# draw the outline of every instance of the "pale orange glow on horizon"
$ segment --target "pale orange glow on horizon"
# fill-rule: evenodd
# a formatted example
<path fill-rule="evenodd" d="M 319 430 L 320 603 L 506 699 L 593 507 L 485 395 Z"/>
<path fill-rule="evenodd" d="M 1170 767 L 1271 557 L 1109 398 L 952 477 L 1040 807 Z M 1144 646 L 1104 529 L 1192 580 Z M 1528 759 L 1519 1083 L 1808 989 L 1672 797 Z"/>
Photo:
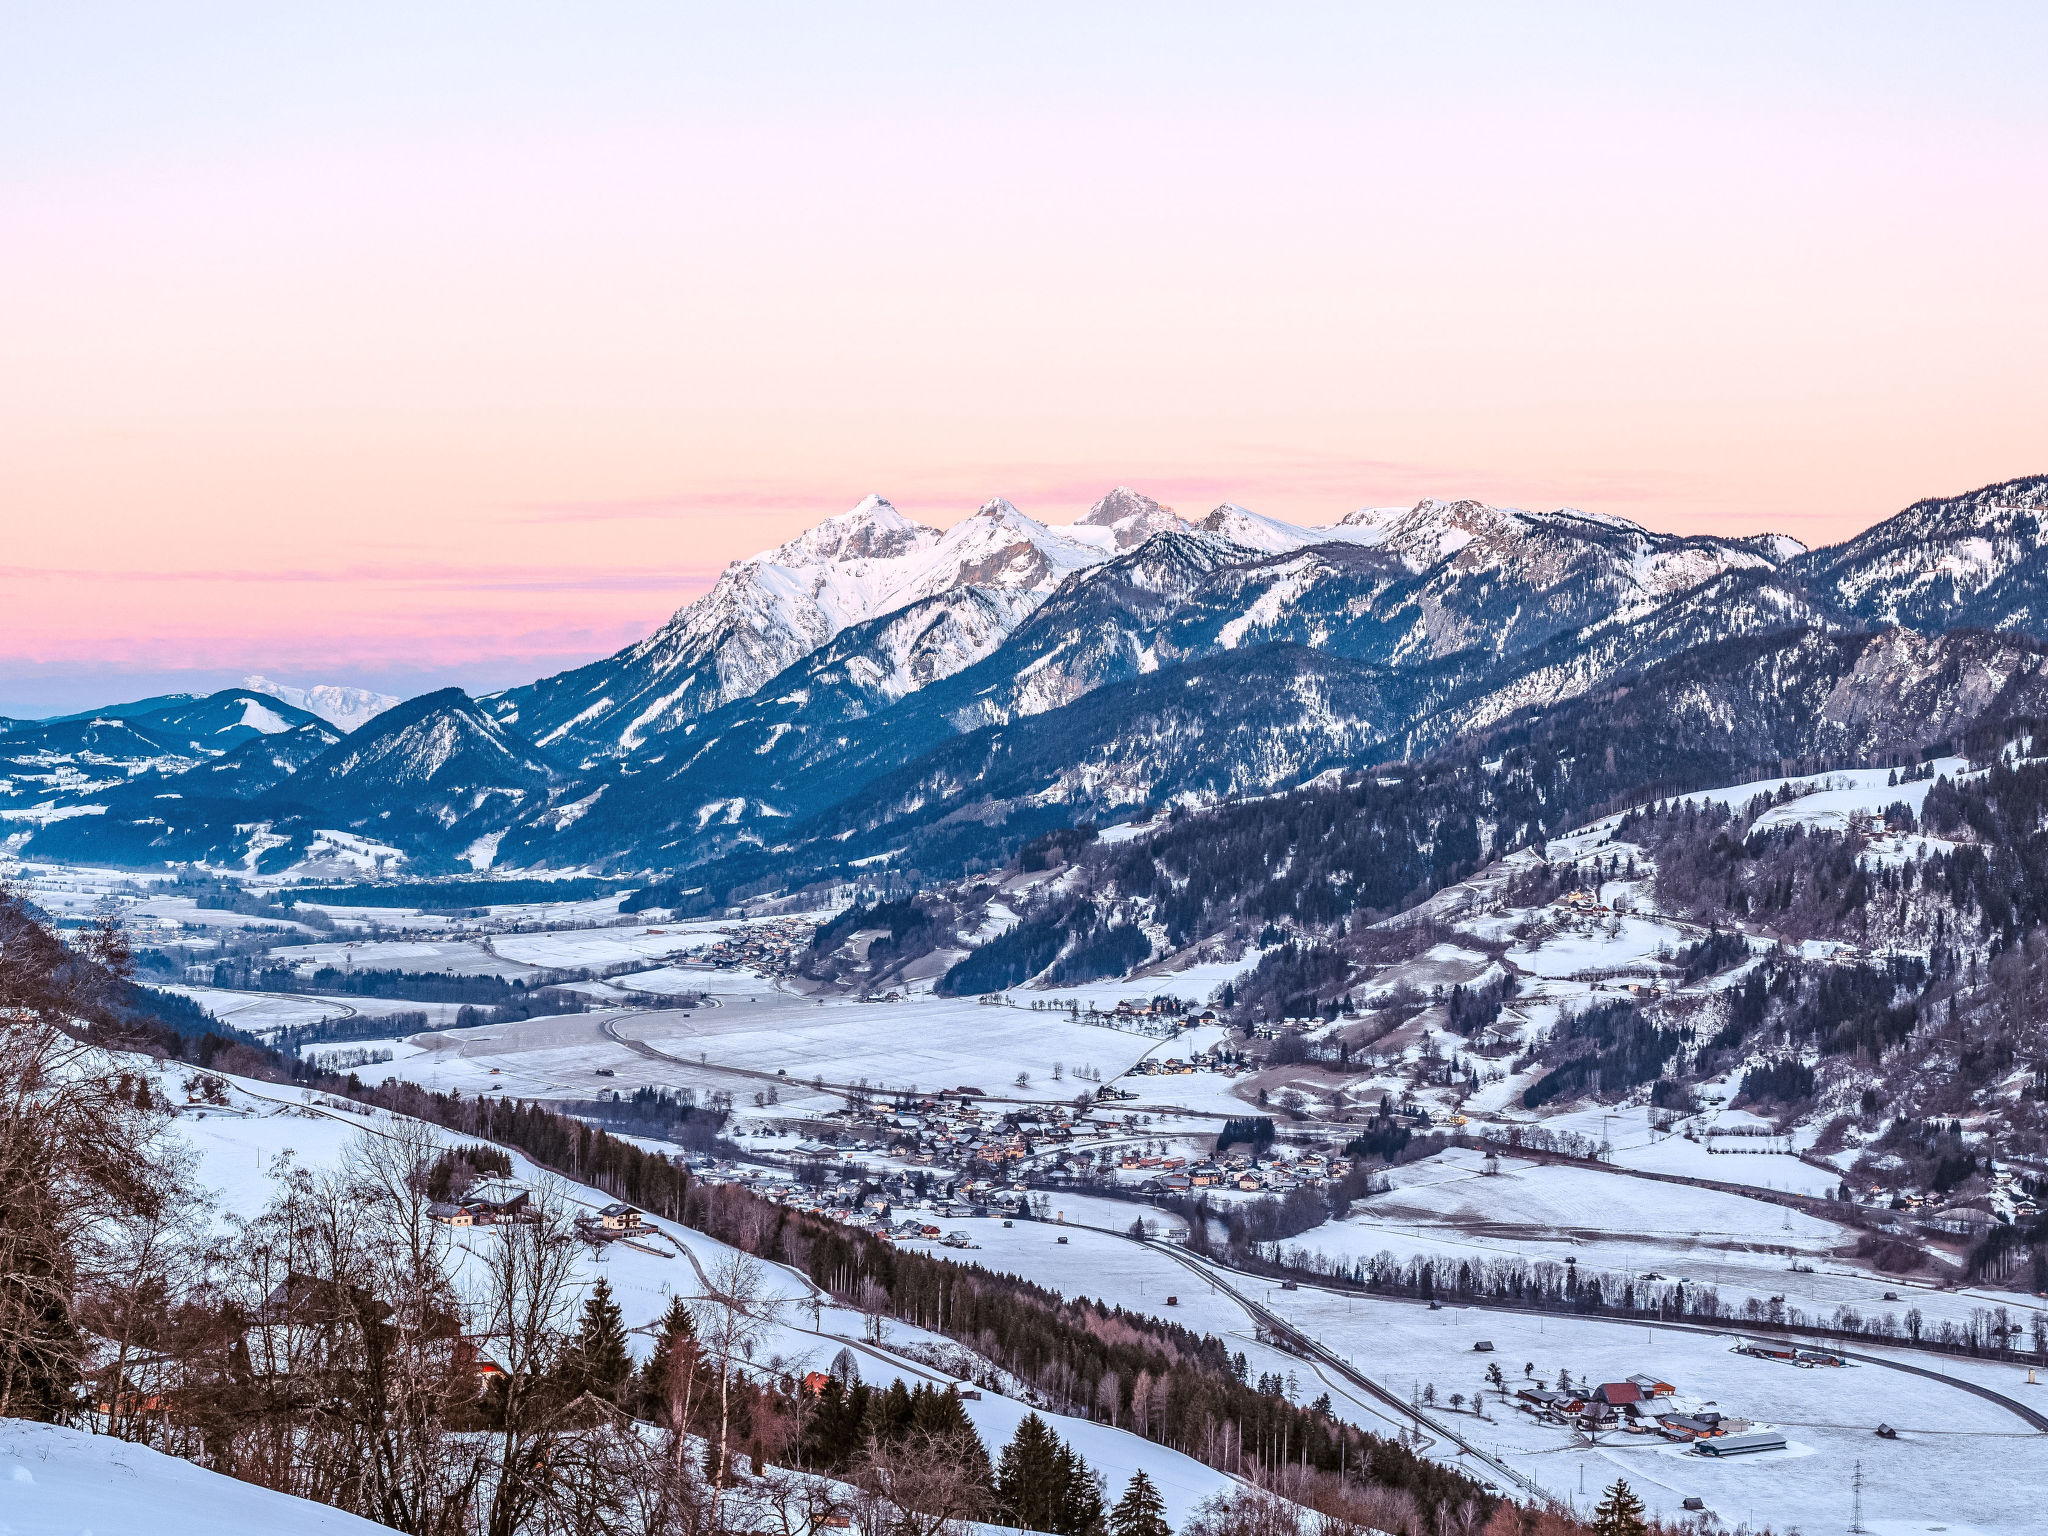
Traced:
<path fill-rule="evenodd" d="M 1979 73 L 1920 80 L 1914 43 L 1845 79 L 1683 57 L 1699 38 L 1631 36 L 1588 61 L 1583 37 L 1379 37 L 1363 22 L 1343 36 L 1412 61 L 1346 82 L 1293 55 L 1247 58 L 1223 21 L 1172 54 L 1177 77 L 1109 91 L 1079 66 L 961 45 L 980 77 L 948 75 L 944 40 L 867 39 L 869 80 L 841 77 L 828 39 L 731 39 L 697 17 L 639 62 L 630 23 L 606 46 L 563 50 L 536 32 L 463 74 L 459 32 L 418 42 L 447 78 L 266 35 L 279 98 L 212 104 L 207 73 L 148 75 L 149 114 L 61 137 L 28 107 L 7 118 L 0 217 L 0 512 L 0 666 L 87 664 L 522 680 L 629 643 L 742 557 L 878 491 L 921 519 L 945 524 L 996 494 L 1053 523 L 1124 482 L 1196 516 L 1224 499 L 1308 524 L 1429 494 L 1613 512 L 1661 529 L 1840 539 L 1913 501 L 2048 468 L 2046 112 Z"/>

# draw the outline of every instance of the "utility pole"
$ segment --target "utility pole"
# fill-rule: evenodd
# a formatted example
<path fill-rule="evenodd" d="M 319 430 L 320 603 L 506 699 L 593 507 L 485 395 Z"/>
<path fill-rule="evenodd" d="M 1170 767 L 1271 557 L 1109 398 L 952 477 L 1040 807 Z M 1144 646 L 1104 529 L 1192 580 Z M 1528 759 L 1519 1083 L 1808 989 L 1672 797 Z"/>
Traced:
<path fill-rule="evenodd" d="M 1852 1520 L 1849 1529 L 1851 1536 L 1863 1536 L 1864 1528 L 1862 1521 L 1862 1481 L 1861 1462 L 1859 1457 L 1854 1464 L 1852 1487 Z"/>

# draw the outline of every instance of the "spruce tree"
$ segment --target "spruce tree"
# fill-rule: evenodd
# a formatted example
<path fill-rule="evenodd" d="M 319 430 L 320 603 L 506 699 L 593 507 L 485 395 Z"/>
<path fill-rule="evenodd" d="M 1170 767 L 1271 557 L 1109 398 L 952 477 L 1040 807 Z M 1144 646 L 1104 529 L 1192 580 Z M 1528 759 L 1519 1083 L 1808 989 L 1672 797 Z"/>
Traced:
<path fill-rule="evenodd" d="M 996 1491 L 1003 1522 L 1021 1529 L 1055 1532 L 1060 1493 L 1058 1460 L 1062 1445 L 1043 1420 L 1034 1413 L 1027 1415 L 1001 1453 L 996 1472 Z"/>
<path fill-rule="evenodd" d="M 963 1472 L 984 1491 L 992 1486 L 993 1475 L 986 1450 L 972 1421 L 967 1414 L 957 1389 L 950 1385 L 943 1390 L 923 1385 L 912 1394 L 912 1412 L 909 1436 L 912 1443 L 929 1445 L 934 1439 L 943 1439 L 948 1446 L 957 1449 Z"/>
<path fill-rule="evenodd" d="M 1102 1479 L 1069 1444 L 1061 1442 L 1055 1457 L 1054 1470 L 1055 1496 L 1054 1519 L 1049 1529 L 1061 1536 L 1102 1536 L 1104 1528 L 1104 1505 Z"/>
<path fill-rule="evenodd" d="M 1141 1468 L 1133 1474 L 1122 1496 L 1107 1517 L 1110 1536 L 1171 1536 L 1170 1528 L 1165 1520 L 1163 1499 L 1152 1481 Z"/>
<path fill-rule="evenodd" d="M 1645 1505 L 1622 1478 L 1618 1480 L 1606 1490 L 1607 1497 L 1596 1507 L 1594 1529 L 1596 1536 L 1646 1536 Z"/>
<path fill-rule="evenodd" d="M 633 1372 L 622 1315 L 605 1278 L 600 1275 L 586 1300 L 577 1334 L 570 1352 L 570 1376 L 575 1390 L 588 1391 L 615 1402 L 619 1400 Z"/>
<path fill-rule="evenodd" d="M 654 1352 L 642 1370 L 639 1383 L 640 1410 L 637 1416 L 654 1421 L 665 1421 L 668 1411 L 669 1380 L 672 1362 L 680 1351 L 689 1356 L 696 1350 L 694 1317 L 681 1297 L 672 1297 Z"/>
<path fill-rule="evenodd" d="M 867 1437 L 883 1444 L 894 1444 L 902 1441 L 912 1428 L 915 1408 L 910 1393 L 899 1377 L 885 1390 L 875 1392 L 867 1407 L 864 1430 Z"/>

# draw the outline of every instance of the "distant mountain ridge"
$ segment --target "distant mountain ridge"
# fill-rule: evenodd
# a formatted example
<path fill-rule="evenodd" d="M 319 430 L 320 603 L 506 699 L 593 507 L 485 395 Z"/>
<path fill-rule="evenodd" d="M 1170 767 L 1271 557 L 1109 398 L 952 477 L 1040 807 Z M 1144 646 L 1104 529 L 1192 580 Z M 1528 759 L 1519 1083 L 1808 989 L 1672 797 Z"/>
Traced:
<path fill-rule="evenodd" d="M 609 756 L 631 751 L 650 737 L 757 691 L 771 678 L 850 627 L 919 601 L 970 588 L 984 595 L 987 622 L 1011 627 L 1072 573 L 1107 558 L 1128 523 L 1157 521 L 1165 509 L 1125 491 L 1126 506 L 1113 493 L 1070 529 L 1050 529 L 997 498 L 945 532 L 911 522 L 883 498 L 874 495 L 783 545 L 729 565 L 709 593 L 684 608 L 647 639 L 595 664 L 486 698 L 486 708 L 542 746 Z"/>
<path fill-rule="evenodd" d="M 325 684 L 300 687 L 275 682 L 253 673 L 243 679 L 243 686 L 275 697 L 297 708 L 310 712 L 345 732 L 352 731 L 402 702 L 398 697 L 359 687 Z"/>
<path fill-rule="evenodd" d="M 2008 629 L 2048 639 L 2048 547 L 2042 542 L 2042 520 L 2048 517 L 2048 476 L 2033 476 L 1989 486 L 1963 496 L 1922 500 L 1848 541 L 1801 556 L 1794 564 L 1799 574 L 1852 612 L 1870 620 L 1926 630 L 1972 627 Z"/>
<path fill-rule="evenodd" d="M 203 754 L 162 734 L 185 700 L 66 727 L 107 739 L 75 744 L 74 760 L 129 752 L 121 774 L 14 785 L 13 842 L 111 860 L 196 857 L 283 867 L 323 827 L 392 846 L 424 870 L 492 865 L 665 871 L 706 863 L 828 868 L 856 859 L 986 860 L 1036 829 L 1177 797 L 1198 801 L 1277 788 L 1327 769 L 1445 752 L 1520 720 L 1577 706 L 1631 677 L 1670 676 L 1726 700 L 1694 728 L 1734 733 L 1746 709 L 1779 709 L 1780 682 L 1726 683 L 1697 672 L 1699 659 L 1747 644 L 1786 667 L 1822 638 L 1854 639 L 1862 661 L 1795 706 L 1825 713 L 1754 736 L 1825 752 L 1873 749 L 2036 701 L 2048 564 L 2039 535 L 2048 477 L 1918 504 L 1842 545 L 1811 551 L 1778 534 L 1729 539 L 1658 534 L 1620 518 L 1447 500 L 1360 510 L 1326 528 L 1300 528 L 1228 503 L 1193 521 L 1124 486 L 1069 525 L 1048 526 L 995 499 L 945 532 L 912 522 L 878 496 L 746 561 L 645 640 L 592 665 L 474 701 L 450 689 L 384 711 L 345 737 L 309 716 L 254 745 Z M 2007 631 L 2005 639 L 1965 642 L 1970 628 Z"/>

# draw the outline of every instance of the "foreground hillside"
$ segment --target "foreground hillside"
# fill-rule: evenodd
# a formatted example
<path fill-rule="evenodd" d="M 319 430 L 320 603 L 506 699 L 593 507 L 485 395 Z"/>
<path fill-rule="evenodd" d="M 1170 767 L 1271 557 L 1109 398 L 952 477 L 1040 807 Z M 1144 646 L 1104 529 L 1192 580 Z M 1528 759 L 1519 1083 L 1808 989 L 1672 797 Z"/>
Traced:
<path fill-rule="evenodd" d="M 0 1527 L 13 1536 L 78 1536 L 82 1532 L 150 1532 L 160 1536 L 364 1536 L 389 1528 L 336 1509 L 224 1476 L 134 1442 L 48 1424 L 0 1418 Z"/>

